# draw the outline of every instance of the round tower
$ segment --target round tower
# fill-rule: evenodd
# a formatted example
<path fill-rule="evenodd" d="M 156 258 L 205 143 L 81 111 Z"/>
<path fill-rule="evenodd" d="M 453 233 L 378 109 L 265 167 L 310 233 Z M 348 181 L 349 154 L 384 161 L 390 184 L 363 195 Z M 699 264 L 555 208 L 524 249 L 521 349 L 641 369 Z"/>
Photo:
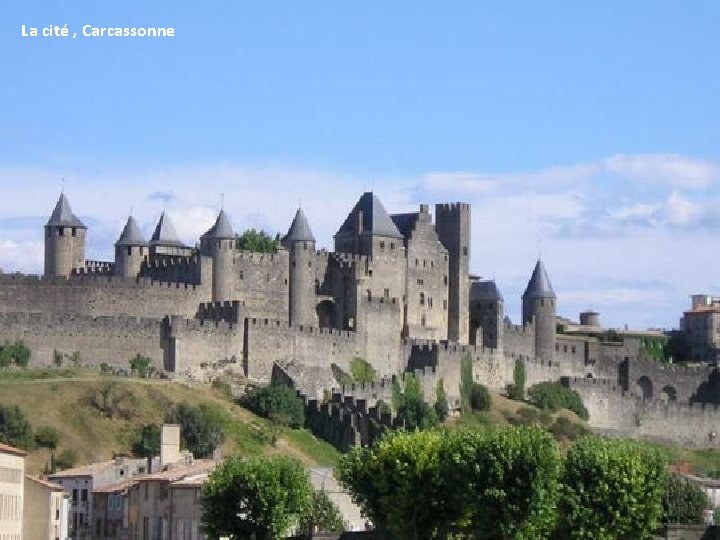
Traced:
<path fill-rule="evenodd" d="M 143 238 L 136 221 L 134 217 L 130 216 L 118 240 L 115 244 L 115 275 L 127 278 L 135 278 L 139 275 L 143 261 L 147 258 L 149 251 L 149 245 Z"/>
<path fill-rule="evenodd" d="M 236 237 L 230 219 L 225 211 L 221 210 L 212 228 L 205 233 L 203 240 L 212 259 L 212 300 L 217 302 L 224 301 L 230 301 L 234 299 L 233 260 L 235 251 Z"/>
<path fill-rule="evenodd" d="M 85 265 L 85 249 L 87 228 L 73 213 L 64 192 L 60 197 L 45 227 L 45 247 L 44 276 L 49 277 L 68 277 L 76 269 L 82 269 Z"/>
<path fill-rule="evenodd" d="M 535 356 L 545 360 L 553 360 L 555 356 L 556 336 L 556 297 L 542 261 L 538 260 L 522 299 L 522 312 L 524 325 L 534 321 L 535 343 Z"/>
<path fill-rule="evenodd" d="M 298 209 L 288 232 L 282 240 L 282 245 L 289 250 L 289 318 L 291 324 L 317 326 L 317 319 L 315 305 L 315 260 L 316 256 L 315 245 L 315 239 L 302 209 Z"/>

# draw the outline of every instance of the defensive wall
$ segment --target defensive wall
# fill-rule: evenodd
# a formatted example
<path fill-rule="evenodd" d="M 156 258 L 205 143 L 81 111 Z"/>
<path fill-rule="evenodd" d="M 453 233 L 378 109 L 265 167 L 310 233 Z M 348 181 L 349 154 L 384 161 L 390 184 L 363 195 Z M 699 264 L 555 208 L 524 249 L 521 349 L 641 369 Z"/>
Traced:
<path fill-rule="evenodd" d="M 155 368 L 161 371 L 164 367 L 161 340 L 161 320 L 154 318 L 148 318 L 125 316 L 105 316 L 95 317 L 79 315 L 59 315 L 44 313 L 0 313 L 0 340 L 9 341 L 22 340 L 29 348 L 31 352 L 30 364 L 34 366 L 47 366 L 53 364 L 56 352 L 65 356 L 78 352 L 80 364 L 98 366 L 103 363 L 110 365 L 129 369 L 129 359 L 137 354 L 150 357 Z"/>
<path fill-rule="evenodd" d="M 169 314 L 191 317 L 195 315 L 199 303 L 210 300 L 210 290 L 207 286 L 154 281 L 149 278 L 128 279 L 114 276 L 81 273 L 67 278 L 46 278 L 32 275 L 0 274 L 0 312 L 17 312 L 66 314 L 71 313 L 89 316 L 103 316 L 126 315 L 161 318 Z"/>
<path fill-rule="evenodd" d="M 234 252 L 231 271 L 233 275 L 235 298 L 243 302 L 248 312 L 257 317 L 277 319 L 287 319 L 289 310 L 289 252 L 283 248 L 274 253 L 257 253 L 240 250 Z"/>
<path fill-rule="evenodd" d="M 720 448 L 720 407 L 713 404 L 669 402 L 658 399 L 644 399 L 639 394 L 626 391 L 614 381 L 610 380 L 582 378 L 564 378 L 562 383 L 579 392 L 590 415 L 589 423 L 592 427 L 608 434 L 700 448 Z"/>

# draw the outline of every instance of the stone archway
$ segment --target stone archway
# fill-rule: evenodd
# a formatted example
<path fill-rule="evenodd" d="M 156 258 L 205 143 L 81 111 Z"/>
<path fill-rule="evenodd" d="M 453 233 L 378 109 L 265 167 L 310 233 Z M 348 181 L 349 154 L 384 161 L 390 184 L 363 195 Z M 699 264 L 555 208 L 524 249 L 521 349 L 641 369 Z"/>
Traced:
<path fill-rule="evenodd" d="M 321 328 L 331 328 L 334 326 L 335 314 L 335 306 L 333 300 L 324 300 L 316 305 L 316 310 L 318 321 L 318 326 Z"/>
<path fill-rule="evenodd" d="M 639 395 L 641 395 L 644 400 L 652 399 L 653 395 L 653 387 L 652 382 L 649 377 L 645 376 L 641 376 L 637 381 L 636 386 L 637 391 Z"/>
<path fill-rule="evenodd" d="M 665 385 L 662 389 L 660 396 L 661 400 L 666 403 L 677 402 L 677 391 L 674 387 L 670 385 Z"/>

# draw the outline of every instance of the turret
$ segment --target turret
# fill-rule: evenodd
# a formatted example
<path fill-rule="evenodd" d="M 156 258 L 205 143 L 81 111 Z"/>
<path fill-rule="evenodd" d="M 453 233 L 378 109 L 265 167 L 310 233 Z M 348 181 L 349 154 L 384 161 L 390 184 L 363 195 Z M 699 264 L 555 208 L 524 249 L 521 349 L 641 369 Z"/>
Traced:
<path fill-rule="evenodd" d="M 545 268 L 541 260 L 538 260 L 522 298 L 522 312 L 524 325 L 534 321 L 535 329 L 535 350 L 536 356 L 544 360 L 553 360 L 555 355 L 556 333 L 556 297 Z"/>
<path fill-rule="evenodd" d="M 234 299 L 235 294 L 233 276 L 233 257 L 235 252 L 236 238 L 230 219 L 225 211 L 221 210 L 214 225 L 203 236 L 201 242 L 204 246 L 203 251 L 212 257 L 212 301 L 229 301 Z"/>
<path fill-rule="evenodd" d="M 44 273 L 45 277 L 68 277 L 74 270 L 84 268 L 85 264 L 85 249 L 87 228 L 73 213 L 66 196 L 62 193 L 45 227 L 45 250 Z"/>
<path fill-rule="evenodd" d="M 163 210 L 149 243 L 151 258 L 157 255 L 176 256 L 189 256 L 193 250 L 180 241 L 173 225 L 168 215 Z"/>
<path fill-rule="evenodd" d="M 471 239 L 470 234 L 471 208 L 469 204 L 465 203 L 436 204 L 436 231 L 441 242 L 448 251 L 449 265 L 448 274 L 448 340 L 463 343 L 469 343 L 470 277 L 469 272 L 470 250 Z"/>
<path fill-rule="evenodd" d="M 359 199 L 334 237 L 336 252 L 347 252 L 370 256 L 387 255 L 395 255 L 399 253 L 404 244 L 404 238 L 376 195 L 371 192 L 366 192 Z"/>
<path fill-rule="evenodd" d="M 504 300 L 494 280 L 481 280 L 474 277 L 470 287 L 470 343 L 476 345 L 499 350 L 503 348 L 502 338 L 503 334 Z"/>
<path fill-rule="evenodd" d="M 317 326 L 317 318 L 315 308 L 315 271 L 314 262 L 316 257 L 315 244 L 315 239 L 303 211 L 299 207 L 286 236 L 282 240 L 282 244 L 289 252 L 290 267 L 289 272 L 289 317 L 291 324 L 297 324 Z"/>
<path fill-rule="evenodd" d="M 131 278 L 137 277 L 140 272 L 143 261 L 147 258 L 149 250 L 148 244 L 143 238 L 136 221 L 133 216 L 129 216 L 125 226 L 119 238 L 115 244 L 115 274 L 122 277 Z"/>

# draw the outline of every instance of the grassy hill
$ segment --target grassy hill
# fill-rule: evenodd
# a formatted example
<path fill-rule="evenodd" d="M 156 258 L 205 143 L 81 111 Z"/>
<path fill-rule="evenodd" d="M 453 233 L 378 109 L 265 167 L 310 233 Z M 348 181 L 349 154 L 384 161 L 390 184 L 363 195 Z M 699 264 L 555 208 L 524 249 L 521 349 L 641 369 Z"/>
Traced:
<path fill-rule="evenodd" d="M 222 448 L 225 455 L 237 453 L 248 455 L 282 453 L 294 456 L 307 465 L 334 466 L 339 455 L 332 446 L 316 439 L 309 431 L 282 429 L 276 447 L 271 446 L 272 426 L 268 421 L 236 405 L 218 390 L 207 388 L 194 388 L 172 381 L 135 379 L 104 376 L 96 371 L 77 369 L 5 371 L 0 376 L 0 405 L 18 405 L 35 429 L 44 426 L 53 426 L 61 435 L 58 452 L 68 448 L 74 449 L 78 457 L 77 465 L 112 458 L 114 453 L 129 454 L 135 431 L 141 424 L 161 423 L 168 409 L 175 403 L 185 402 L 195 405 L 205 402 L 215 406 L 222 420 L 226 438 Z M 125 407 L 133 413 L 129 419 L 106 418 L 90 401 L 107 383 L 113 384 L 113 391 L 123 396 Z M 41 472 L 49 461 L 49 452 L 43 448 L 31 452 L 27 464 L 29 472 Z"/>

